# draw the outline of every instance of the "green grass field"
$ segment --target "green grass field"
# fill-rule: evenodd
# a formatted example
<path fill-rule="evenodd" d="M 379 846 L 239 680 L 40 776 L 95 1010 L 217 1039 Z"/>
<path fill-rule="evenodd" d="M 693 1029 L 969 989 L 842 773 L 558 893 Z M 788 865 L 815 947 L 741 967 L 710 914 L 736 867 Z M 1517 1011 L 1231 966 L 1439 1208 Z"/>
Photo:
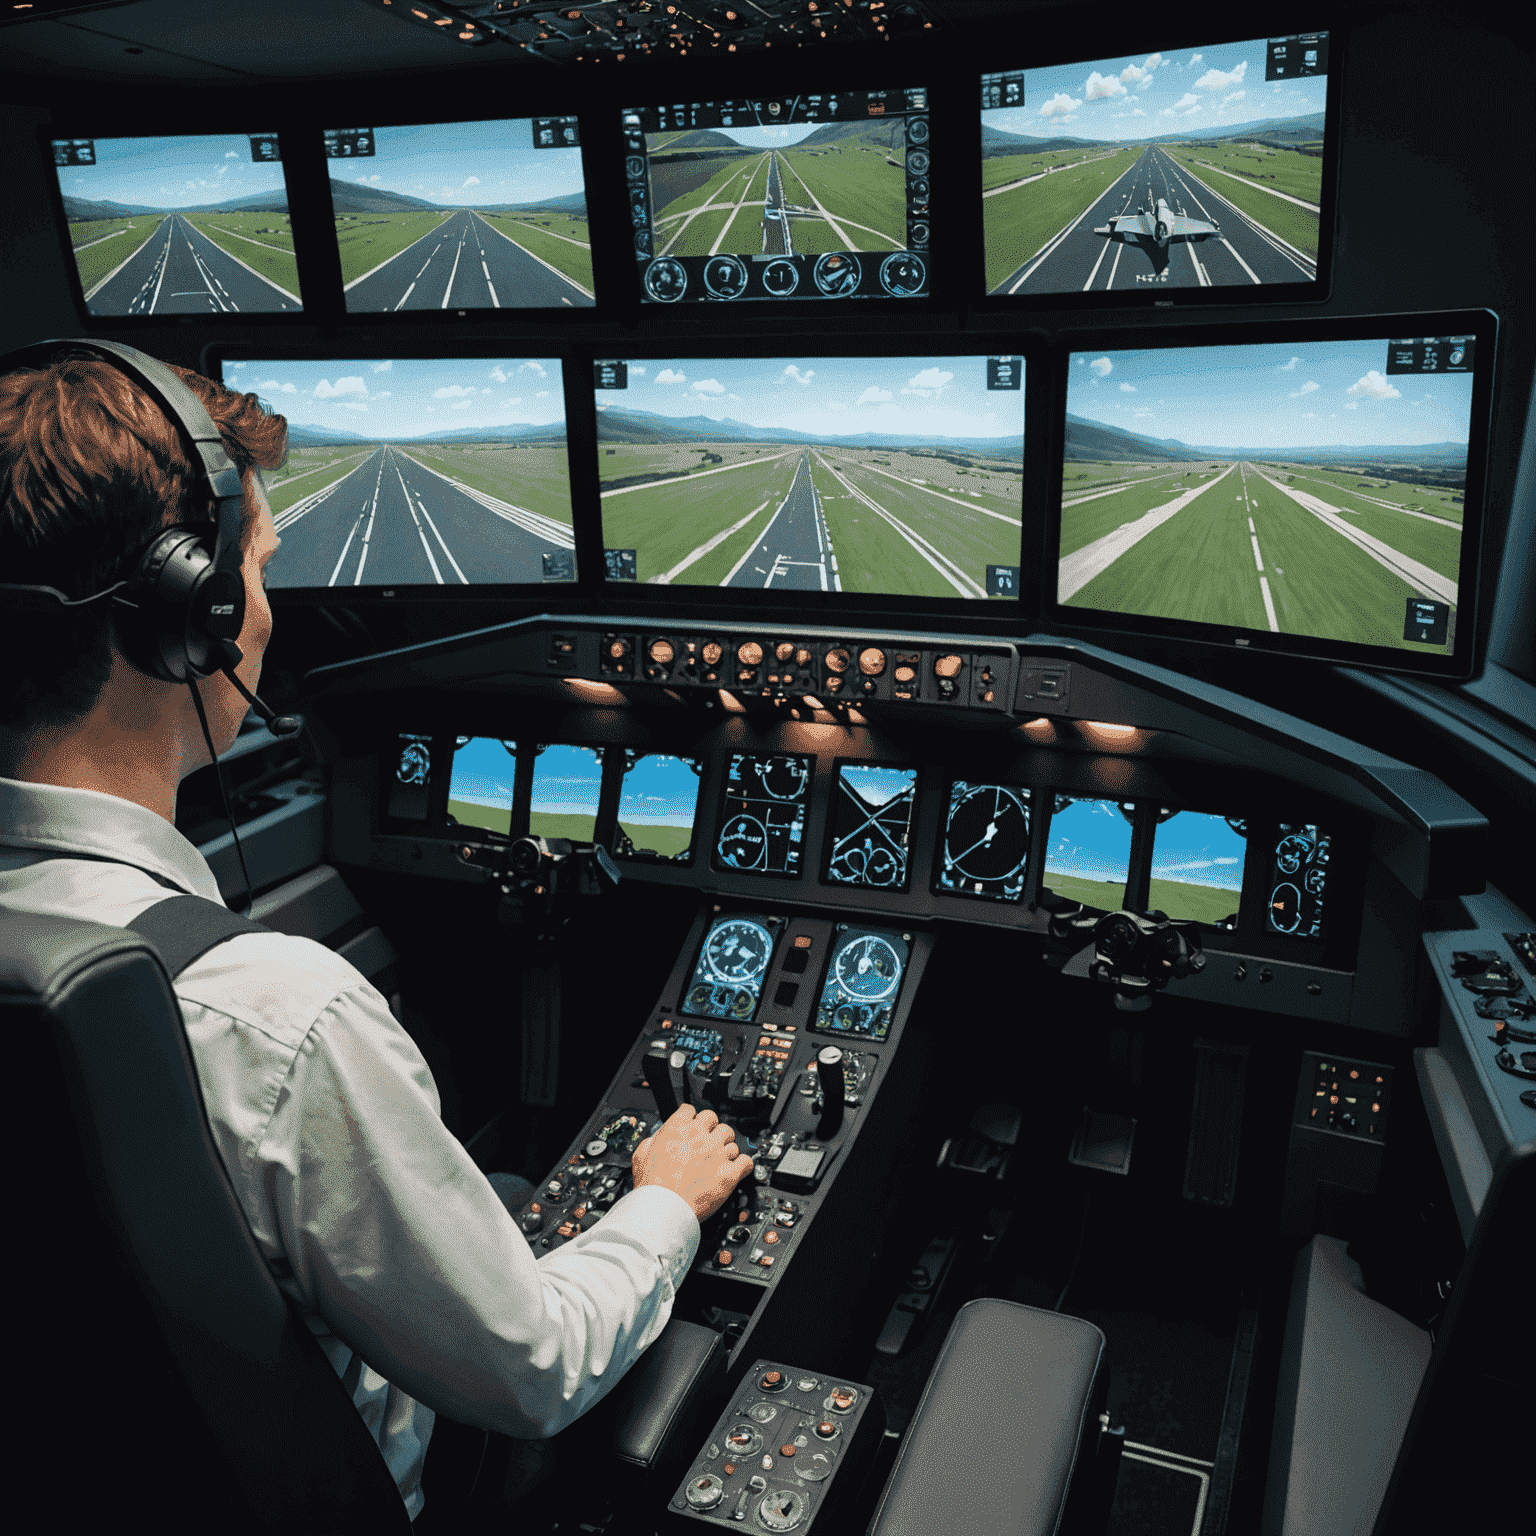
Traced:
<path fill-rule="evenodd" d="M 1102 911 L 1117 911 L 1122 909 L 1125 891 L 1124 882 L 1114 883 L 1086 880 L 1070 874 L 1053 871 L 1047 867 L 1042 882 L 1047 889 L 1063 899 L 1075 901 Z"/>
<path fill-rule="evenodd" d="M 683 476 L 691 472 L 726 468 L 787 451 L 782 445 L 754 443 L 648 443 L 603 446 L 600 473 L 604 486 L 639 474 L 659 474 Z M 706 456 L 719 456 L 720 463 L 711 462 Z"/>
<path fill-rule="evenodd" d="M 273 514 L 280 513 L 298 501 L 343 477 L 374 451 L 374 444 L 363 446 L 298 448 L 291 451 L 282 469 L 263 471 L 263 479 Z"/>
<path fill-rule="evenodd" d="M 1256 222 L 1315 261 L 1318 250 L 1319 215 L 1251 185 L 1224 170 L 1208 151 L 1162 146 L 1175 162 L 1218 192 Z M 1321 161 L 1298 155 L 1296 159 L 1320 167 Z M 1310 200 L 1319 195 L 1314 186 Z M 1291 196 L 1305 196 L 1300 191 Z"/>
<path fill-rule="evenodd" d="M 1318 469 L 1308 465 L 1287 466 L 1285 471 L 1296 487 L 1331 500 L 1337 491 L 1353 492 L 1462 525 L 1463 519 L 1462 492 L 1458 490 L 1362 476 L 1356 471 Z"/>
<path fill-rule="evenodd" d="M 1092 159 L 1105 152 L 1074 148 L 1041 153 L 1024 152 L 1010 155 L 989 157 L 982 162 L 982 186 L 984 192 L 1011 182 L 1031 177 L 1058 173 L 1064 169 Z"/>
<path fill-rule="evenodd" d="M 653 225 L 657 241 L 657 254 L 688 255 L 706 255 L 744 191 L 758 187 L 757 201 L 761 205 L 768 158 L 765 154 L 757 157 L 732 159 L 705 182 L 672 200 L 653 215 Z M 684 217 L 695 209 L 705 208 L 714 203 L 723 203 L 729 206 L 688 220 Z M 742 245 L 741 250 L 754 251 L 760 248 L 760 240 Z M 761 224 L 760 206 L 754 220 Z"/>
<path fill-rule="evenodd" d="M 629 823 L 621 819 L 618 824 L 620 831 L 629 837 L 637 854 L 652 853 L 669 860 L 688 850 L 692 846 L 693 832 L 691 827 L 660 824 Z"/>
<path fill-rule="evenodd" d="M 567 451 L 559 444 L 514 448 L 498 444 L 455 444 L 451 446 L 439 444 L 399 444 L 399 450 L 427 467 L 502 500 L 571 526 L 572 520 Z"/>
<path fill-rule="evenodd" d="M 449 798 L 447 807 L 449 816 L 460 825 L 480 828 L 507 834 L 510 827 L 510 808 L 486 806 Z"/>
<path fill-rule="evenodd" d="M 577 842 L 592 843 L 595 819 L 594 815 L 555 813 L 532 810 L 529 817 L 529 835 L 551 838 L 566 838 Z"/>
<path fill-rule="evenodd" d="M 1141 483 L 1131 482 L 1123 490 L 1062 509 L 1060 550 L 1063 555 L 1070 554 L 1192 489 L 1199 481 L 1194 477 L 1175 473 L 1156 476 Z M 1232 495 L 1227 495 L 1227 502 L 1234 505 Z"/>
<path fill-rule="evenodd" d="M 282 289 L 291 297 L 299 298 L 299 277 L 288 215 L 269 212 L 184 215 L 190 223 L 220 248 Z"/>
<path fill-rule="evenodd" d="M 337 215 L 335 221 L 344 284 L 351 284 L 376 268 L 434 229 L 450 215 L 451 210 L 425 210 L 406 214 L 376 215 Z"/>
<path fill-rule="evenodd" d="M 87 293 L 143 246 L 159 228 L 165 216 L 156 214 L 121 219 L 71 222 L 69 226 L 74 255 L 83 291 Z"/>
<path fill-rule="evenodd" d="M 1215 926 L 1239 910 L 1240 892 L 1219 887 L 1154 878 L 1149 883 L 1148 910 L 1161 910 L 1171 919 L 1196 921 Z"/>
<path fill-rule="evenodd" d="M 1195 142 L 1172 147 L 1169 153 L 1187 156 L 1191 164 L 1198 162 L 1247 180 L 1267 184 L 1277 191 L 1317 205 L 1319 201 L 1322 166 L 1321 156 L 1256 144 Z"/>
<path fill-rule="evenodd" d="M 906 213 L 906 179 L 904 167 L 890 165 L 884 157 L 871 154 L 824 155 L 787 151 L 779 154 L 785 198 L 796 207 L 813 207 L 811 193 L 845 229 L 857 250 L 903 249 L 905 245 Z M 796 250 L 811 253 L 848 248 L 824 220 L 792 219 L 792 236 Z"/>
<path fill-rule="evenodd" d="M 590 296 L 594 290 L 592 260 L 586 219 L 544 214 L 521 216 L 502 214 L 478 214 L 479 218 L 493 230 L 504 235 L 575 282 Z"/>
<path fill-rule="evenodd" d="M 987 292 L 998 292 L 1005 280 L 1059 231 L 1091 205 L 1139 157 L 1140 149 L 1126 149 L 1113 152 L 983 201 Z"/>

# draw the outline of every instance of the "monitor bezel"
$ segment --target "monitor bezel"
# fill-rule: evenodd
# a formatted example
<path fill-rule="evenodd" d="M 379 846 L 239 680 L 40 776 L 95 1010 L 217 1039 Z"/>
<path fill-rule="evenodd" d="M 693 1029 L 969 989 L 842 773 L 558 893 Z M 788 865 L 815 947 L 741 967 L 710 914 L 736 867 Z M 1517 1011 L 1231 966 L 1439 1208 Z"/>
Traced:
<path fill-rule="evenodd" d="M 1046 511 L 1039 565 L 1042 623 L 1053 631 L 1116 646 L 1133 635 L 1195 647 L 1196 651 L 1289 657 L 1412 675 L 1465 679 L 1473 671 L 1478 625 L 1479 573 L 1485 517 L 1486 473 L 1498 344 L 1498 318 L 1489 310 L 1464 310 L 1328 319 L 1291 319 L 1187 328 L 1063 331 L 1058 339 Z M 1451 651 L 1444 656 L 1303 635 L 1278 634 L 1060 604 L 1057 597 L 1069 369 L 1077 353 L 1371 340 L 1459 333 L 1474 334 L 1477 348 L 1469 423 L 1455 639 Z"/>
<path fill-rule="evenodd" d="M 1332 297 L 1334 238 L 1338 214 L 1338 172 L 1342 135 L 1342 80 L 1347 50 L 1347 28 L 1330 20 L 1327 25 L 1297 30 L 1329 33 L 1329 67 L 1325 100 L 1317 273 L 1315 280 L 1233 287 L 1162 288 L 1150 284 L 1143 293 L 1130 289 L 1095 292 L 1065 290 L 1026 295 L 989 293 L 986 282 L 985 231 L 981 179 L 981 106 L 975 104 L 964 130 L 973 135 L 976 176 L 972 232 L 976 263 L 965 285 L 978 313 L 1019 317 L 1035 311 L 1173 310 L 1279 304 L 1320 304 Z M 1172 40 L 1145 32 L 1133 33 L 1127 41 L 1142 37 L 1146 47 L 1129 49 L 1130 53 L 1217 46 L 1255 40 L 1245 28 L 1210 28 L 1219 35 L 1178 33 Z M 1053 50 L 1018 67 L 1093 65 L 1101 60 L 1078 57 L 1083 49 Z M 982 75 L 1008 71 L 1011 65 L 987 70 L 974 75 L 973 103 L 979 103 Z"/>

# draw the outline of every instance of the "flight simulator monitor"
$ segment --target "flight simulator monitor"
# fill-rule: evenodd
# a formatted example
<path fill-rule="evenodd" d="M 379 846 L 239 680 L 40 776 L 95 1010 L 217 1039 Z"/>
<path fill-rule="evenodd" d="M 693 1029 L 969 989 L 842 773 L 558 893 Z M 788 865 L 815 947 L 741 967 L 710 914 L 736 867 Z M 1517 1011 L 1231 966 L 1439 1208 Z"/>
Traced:
<path fill-rule="evenodd" d="M 927 89 L 917 88 L 828 92 L 623 109 L 625 176 L 635 254 L 644 302 L 875 298 L 902 299 L 929 292 L 931 135 Z"/>
<path fill-rule="evenodd" d="M 289 454 L 283 467 L 262 475 L 282 545 L 267 569 L 271 589 L 388 597 L 406 591 L 444 593 L 525 584 L 575 582 L 576 568 L 560 361 L 551 357 L 275 358 L 223 357 L 218 364 L 226 386 L 255 394 L 289 421 Z"/>
<path fill-rule="evenodd" d="M 358 313 L 592 307 L 594 291 L 584 180 L 576 116 L 398 126 L 332 128 L 323 134 L 347 312 Z"/>
<path fill-rule="evenodd" d="M 154 317 L 300 312 L 303 308 L 278 134 L 274 132 L 103 138 L 56 138 L 49 141 L 69 240 L 86 313 L 94 317 Z"/>
<path fill-rule="evenodd" d="M 1328 32 L 1316 32 L 984 74 L 980 85 L 985 292 L 997 297 L 1112 295 L 1116 301 L 1205 295 L 1223 301 L 1322 296 L 1332 218 Z"/>
<path fill-rule="evenodd" d="M 1472 626 L 1459 624 L 1464 603 L 1471 603 L 1493 333 L 1485 315 L 1480 330 L 1435 326 L 1430 334 L 1393 330 L 1337 337 L 1245 344 L 1087 349 L 1070 354 L 1055 569 L 1055 613 L 1063 623 L 1121 628 L 1419 671 L 1453 672 L 1467 656 Z"/>
<path fill-rule="evenodd" d="M 1023 359 L 1017 356 L 638 357 L 594 364 L 603 537 L 607 578 L 660 585 L 974 599 L 1017 599 L 1020 561 L 1024 414 Z"/>

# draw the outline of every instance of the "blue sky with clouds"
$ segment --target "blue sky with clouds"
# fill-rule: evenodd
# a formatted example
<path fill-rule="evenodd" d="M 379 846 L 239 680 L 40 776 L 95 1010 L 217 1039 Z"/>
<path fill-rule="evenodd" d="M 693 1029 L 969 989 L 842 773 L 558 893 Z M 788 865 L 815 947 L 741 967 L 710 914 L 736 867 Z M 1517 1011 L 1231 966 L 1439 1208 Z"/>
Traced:
<path fill-rule="evenodd" d="M 693 828 L 700 781 L 699 773 L 686 759 L 665 754 L 650 754 L 639 759 L 624 777 L 618 813 L 619 822 L 634 825 L 663 825 Z"/>
<path fill-rule="evenodd" d="M 536 202 L 584 191 L 581 151 L 577 148 L 539 149 L 533 147 L 530 118 L 495 121 L 375 128 L 376 152 L 372 158 L 328 160 L 329 174 L 335 179 L 418 197 L 443 206 L 466 207 Z"/>
<path fill-rule="evenodd" d="M 1110 800 L 1074 800 L 1070 805 L 1054 813 L 1049 826 L 1045 870 L 1091 880 L 1123 884 L 1128 879 L 1132 831 L 1132 824 L 1121 812 L 1119 802 Z"/>
<path fill-rule="evenodd" d="M 589 747 L 566 745 L 550 745 L 535 759 L 531 809 L 535 813 L 571 815 L 586 814 L 595 818 L 598 810 L 602 763 L 597 751 Z"/>
<path fill-rule="evenodd" d="M 94 201 L 113 201 L 168 210 L 208 205 L 284 187 L 282 164 L 252 162 L 249 134 L 95 139 L 96 166 L 58 167 L 59 184 L 64 194 Z"/>
<path fill-rule="evenodd" d="M 949 357 L 629 360 L 627 391 L 596 391 L 597 408 L 637 409 L 672 417 L 704 416 L 716 421 L 729 418 L 757 428 L 779 428 L 823 435 L 857 435 L 865 432 L 918 433 L 927 436 L 1015 438 L 1022 454 L 1024 390 L 987 391 L 985 357 Z"/>
<path fill-rule="evenodd" d="M 474 804 L 503 807 L 510 812 L 514 787 L 515 763 L 510 742 L 505 745 L 495 738 L 472 738 L 455 751 L 450 778 L 449 798 Z"/>
<path fill-rule="evenodd" d="M 241 392 L 255 392 L 295 424 L 340 429 L 397 440 L 463 427 L 564 423 L 564 402 L 559 359 L 506 358 L 271 360 L 226 360 L 222 366 L 223 382 Z"/>
<path fill-rule="evenodd" d="M 1327 81 L 1325 75 L 1265 83 L 1267 37 L 1254 40 L 1026 70 L 1024 106 L 982 111 L 983 125 L 1035 137 L 1063 136 L 1105 140 L 1141 140 L 1168 133 L 1223 128 L 1263 119 L 1302 116 L 1324 110 Z M 1001 59 L 994 68 L 1009 68 Z"/>
<path fill-rule="evenodd" d="M 1386 375 L 1387 338 L 1369 341 L 1305 341 L 1262 346 L 1248 345 L 1074 353 L 1070 367 L 1067 409 L 1071 414 L 1155 438 L 1172 438 L 1200 447 L 1267 448 L 1385 445 L 1408 446 L 1468 440 L 1472 376 L 1468 374 Z"/>
<path fill-rule="evenodd" d="M 1247 840 L 1232 829 L 1222 816 L 1183 810 L 1156 827 L 1151 868 L 1152 878 L 1217 887 L 1237 892 L 1241 889 Z"/>

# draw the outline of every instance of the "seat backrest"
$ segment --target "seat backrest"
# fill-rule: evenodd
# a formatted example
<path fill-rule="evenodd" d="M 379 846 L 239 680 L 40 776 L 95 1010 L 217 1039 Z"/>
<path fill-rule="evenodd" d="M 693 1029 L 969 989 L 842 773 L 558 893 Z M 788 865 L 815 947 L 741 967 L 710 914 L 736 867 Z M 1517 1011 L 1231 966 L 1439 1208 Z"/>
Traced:
<path fill-rule="evenodd" d="M 378 1447 L 315 1338 L 266 1266 L 214 1143 L 177 1000 L 157 951 L 134 932 L 80 920 L 0 910 L 0 1024 L 12 1049 L 14 1102 L 39 1115 L 27 1157 L 12 1165 L 11 1268 L 33 1287 L 19 1321 L 43 1347 L 30 1351 L 20 1407 L 31 1414 L 34 1446 L 70 1444 L 73 1464 L 49 1474 L 48 1503 L 62 1517 L 85 1500 L 153 1518 L 210 1446 L 226 1467 L 225 1498 L 245 1497 L 248 1526 L 293 1533 L 409 1532 L 407 1511 Z M 97 1441 L 128 1486 L 102 1489 Z M 169 1383 L 197 1410 L 181 1417 L 162 1395 Z M 223 1530 L 236 1523 L 222 1508 L 208 1513 Z M 16 1477 L 43 1476 L 23 1458 Z M 189 1452 L 182 1436 L 207 1436 Z M 126 1467 L 121 1442 L 137 1448 Z"/>

